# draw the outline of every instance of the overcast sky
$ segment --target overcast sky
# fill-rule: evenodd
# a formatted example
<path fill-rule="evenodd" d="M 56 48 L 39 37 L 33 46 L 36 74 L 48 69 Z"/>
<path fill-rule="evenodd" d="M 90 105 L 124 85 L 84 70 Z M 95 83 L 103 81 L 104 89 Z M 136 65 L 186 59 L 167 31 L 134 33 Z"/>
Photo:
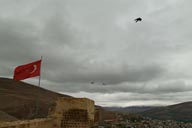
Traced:
<path fill-rule="evenodd" d="M 97 105 L 108 106 L 156 105 L 166 105 L 188 101 L 192 99 L 192 19 L 191 15 L 192 11 L 192 0 L 36 0 L 0 0 L 0 76 L 5 77 L 12 78 L 14 69 L 16 66 L 32 62 L 39 59 L 43 55 L 41 87 L 73 96 L 90 98 L 94 100 Z M 38 84 L 38 78 L 34 78 L 23 81 L 33 84 Z M 142 17 L 142 22 L 133 22 L 136 17 Z"/>

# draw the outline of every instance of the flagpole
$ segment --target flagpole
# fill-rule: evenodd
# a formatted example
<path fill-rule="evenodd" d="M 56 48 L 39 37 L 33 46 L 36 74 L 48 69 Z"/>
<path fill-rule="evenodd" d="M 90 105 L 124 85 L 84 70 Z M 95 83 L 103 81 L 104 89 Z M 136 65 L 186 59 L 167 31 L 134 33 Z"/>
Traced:
<path fill-rule="evenodd" d="M 39 80 L 38 84 L 40 88 L 40 86 L 41 74 L 41 68 L 40 66 L 40 71 Z M 41 57 L 41 64 L 42 62 L 42 55 Z"/>
<path fill-rule="evenodd" d="M 39 96 L 37 94 L 36 101 L 36 110 L 35 115 L 37 116 L 36 119 L 38 117 L 39 111 L 39 104 L 40 100 L 39 102 Z M 41 65 L 40 66 L 40 72 L 38 84 L 39 88 L 40 86 L 41 82 L 40 84 L 41 76 Z M 40 61 L 41 59 L 41 63 L 42 63 L 42 55 Z"/>

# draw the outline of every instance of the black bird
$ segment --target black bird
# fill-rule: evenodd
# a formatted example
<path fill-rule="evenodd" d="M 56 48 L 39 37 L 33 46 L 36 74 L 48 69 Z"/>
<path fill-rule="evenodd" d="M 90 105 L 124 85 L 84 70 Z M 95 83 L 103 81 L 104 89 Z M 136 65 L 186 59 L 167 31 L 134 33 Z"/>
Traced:
<path fill-rule="evenodd" d="M 136 24 L 138 21 L 142 21 L 142 18 L 138 17 L 140 18 L 136 18 L 135 20 Z"/>
<path fill-rule="evenodd" d="M 91 84 L 94 84 L 94 82 L 91 82 Z"/>

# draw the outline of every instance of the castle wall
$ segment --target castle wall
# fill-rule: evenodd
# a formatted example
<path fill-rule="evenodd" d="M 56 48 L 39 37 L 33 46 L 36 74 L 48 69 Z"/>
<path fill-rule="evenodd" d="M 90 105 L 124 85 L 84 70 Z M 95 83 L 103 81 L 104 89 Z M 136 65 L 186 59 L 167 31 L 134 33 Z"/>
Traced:
<path fill-rule="evenodd" d="M 56 102 L 56 106 L 52 109 L 51 107 L 48 118 L 38 119 L 31 120 L 21 121 L 8 122 L 0 123 L 0 128 L 91 128 L 89 127 L 93 126 L 94 120 L 94 101 L 91 100 L 86 98 L 59 98 Z"/>
<path fill-rule="evenodd" d="M 54 124 L 55 128 L 89 128 L 93 125 L 94 121 L 94 101 L 91 100 L 86 98 L 59 98 L 56 103 L 56 107 L 50 115 L 50 117 L 55 119 L 55 120 Z"/>
<path fill-rule="evenodd" d="M 0 128 L 52 128 L 52 125 L 53 119 L 46 118 L 44 119 L 36 119 L 32 120 L 20 121 L 8 122 L 0 123 Z"/>

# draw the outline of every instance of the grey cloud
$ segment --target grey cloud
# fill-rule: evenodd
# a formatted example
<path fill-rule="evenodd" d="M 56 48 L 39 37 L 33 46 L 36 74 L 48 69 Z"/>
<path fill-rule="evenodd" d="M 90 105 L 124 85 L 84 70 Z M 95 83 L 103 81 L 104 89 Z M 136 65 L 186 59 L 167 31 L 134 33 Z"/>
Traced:
<path fill-rule="evenodd" d="M 18 20 L 18 21 L 13 20 L 15 19 L 5 19 L 1 18 L 0 21 L 0 45 L 1 43 L 0 52 L 0 58 L 2 62 L 1 62 L 3 67 L 6 67 L 1 69 L 2 73 L 5 73 L 6 75 L 7 76 L 11 74 L 12 74 L 11 70 L 13 70 L 13 67 L 17 66 L 21 62 L 25 63 L 25 62 L 21 60 L 25 59 L 29 59 L 28 60 L 35 58 L 36 55 L 38 55 L 39 47 L 38 42 L 38 38 L 34 33 L 33 25 Z M 9 72 L 9 73 L 6 71 L 7 69 Z M 36 51 L 38 52 L 33 52 Z"/>
<path fill-rule="evenodd" d="M 103 86 L 103 82 L 94 82 L 94 84 L 91 84 L 91 82 L 83 83 L 72 83 L 58 84 L 60 83 L 54 84 L 53 88 L 52 85 L 53 84 L 46 84 L 45 88 L 46 87 L 50 88 L 51 90 L 54 89 L 55 91 L 64 92 L 71 92 L 75 93 L 79 92 L 96 93 L 107 93 L 112 95 L 114 93 L 133 93 L 138 96 L 134 96 L 142 99 L 142 95 L 147 95 L 149 98 L 150 96 L 149 95 L 156 95 L 156 99 L 162 100 L 163 99 L 161 99 L 163 95 L 175 95 L 181 93 L 189 92 L 192 91 L 192 86 L 189 84 L 184 83 L 184 81 L 180 80 L 175 80 L 177 81 L 159 82 L 152 83 L 150 82 L 146 82 L 144 85 L 142 82 L 138 83 L 126 82 L 120 84 L 116 84 L 114 85 L 106 83 Z M 119 98 L 121 97 L 116 97 Z"/>
<path fill-rule="evenodd" d="M 185 97 L 183 93 L 191 90 L 191 82 L 187 83 L 186 81 L 190 81 L 192 72 L 189 70 L 192 64 L 191 57 L 191 24 L 192 18 L 190 18 L 191 6 L 190 1 L 169 0 L 165 1 L 153 0 L 144 1 L 140 0 L 101 0 L 92 1 L 88 0 L 46 0 L 48 1 L 40 0 L 38 2 L 21 0 L 18 2 L 11 0 L 2 0 L 0 3 L 0 62 L 1 67 L 0 70 L 2 76 L 11 77 L 14 67 L 38 59 L 43 55 L 42 74 L 42 83 L 44 87 L 57 91 L 79 92 L 79 91 L 116 94 L 117 98 L 124 99 L 115 93 L 134 93 L 130 99 L 140 101 L 150 100 L 154 102 L 156 100 L 163 101 L 174 101 L 174 98 L 167 98 L 171 96 L 179 97 L 180 92 L 182 96 L 178 101 L 186 100 L 190 97 Z M 140 16 L 144 20 L 140 23 L 135 23 L 133 19 Z M 90 84 L 91 80 L 95 82 L 95 85 Z M 103 82 L 107 85 L 102 85 Z M 158 96 L 153 95 L 158 94 Z"/>
<path fill-rule="evenodd" d="M 124 106 L 143 105 L 170 105 L 187 101 L 190 101 L 191 97 L 191 91 L 187 92 L 186 92 L 163 94 L 149 94 L 131 93 L 128 92 L 124 93 L 120 92 L 112 93 L 104 93 L 106 94 L 100 93 L 88 93 L 84 92 L 72 93 L 66 93 L 73 96 L 81 97 L 85 96 L 95 100 L 96 105 L 97 104 L 100 104 L 106 106 Z"/>
<path fill-rule="evenodd" d="M 90 65 L 83 65 L 87 63 L 79 62 L 78 65 L 73 65 L 73 63 L 70 64 L 72 65 L 67 65 L 67 64 L 62 66 L 65 71 L 60 73 L 56 74 L 55 78 L 55 82 L 61 82 L 59 83 L 70 82 L 79 82 L 83 83 L 85 82 L 89 83 L 91 81 L 99 82 L 103 82 L 109 84 L 116 84 L 124 82 L 139 82 L 143 81 L 146 82 L 156 78 L 161 75 L 165 72 L 161 67 L 153 66 L 135 67 L 137 68 L 126 66 L 126 67 L 114 69 L 113 67 L 98 67 L 97 69 L 97 65 L 95 65 L 91 67 L 88 66 Z M 66 74 L 67 75 L 62 75 L 62 74 Z"/>

